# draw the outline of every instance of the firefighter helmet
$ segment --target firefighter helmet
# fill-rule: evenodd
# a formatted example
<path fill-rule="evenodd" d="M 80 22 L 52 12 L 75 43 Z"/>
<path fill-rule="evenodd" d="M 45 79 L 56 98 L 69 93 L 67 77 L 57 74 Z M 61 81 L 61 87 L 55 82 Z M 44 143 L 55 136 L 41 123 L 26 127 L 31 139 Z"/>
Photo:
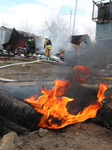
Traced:
<path fill-rule="evenodd" d="M 46 37 L 45 35 L 45 39 L 48 39 L 47 35 Z"/>

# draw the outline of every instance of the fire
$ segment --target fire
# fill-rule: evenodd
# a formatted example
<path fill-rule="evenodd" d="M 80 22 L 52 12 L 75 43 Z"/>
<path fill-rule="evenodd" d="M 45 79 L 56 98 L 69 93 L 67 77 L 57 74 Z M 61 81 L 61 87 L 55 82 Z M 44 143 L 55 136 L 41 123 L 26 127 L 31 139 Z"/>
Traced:
<path fill-rule="evenodd" d="M 80 122 L 83 122 L 88 119 L 96 117 L 97 112 L 102 106 L 102 100 L 105 98 L 104 93 L 107 89 L 108 87 L 109 86 L 102 83 L 100 85 L 99 90 L 97 96 L 97 102 L 93 104 L 91 104 L 87 107 L 81 112 L 81 111 L 76 115 L 70 114 L 67 109 L 66 107 L 68 102 L 75 101 L 75 99 L 63 96 L 64 93 L 66 93 L 67 89 L 71 87 L 72 87 L 72 83 L 69 79 L 69 81 L 55 80 L 54 83 L 55 83 L 55 87 L 53 89 L 47 90 L 44 86 L 42 90 L 43 95 L 37 98 L 33 96 L 30 98 L 25 99 L 25 101 L 26 101 L 32 105 L 36 110 L 42 114 L 43 114 L 43 116 L 37 126 L 40 127 L 54 129 L 58 129 L 64 127 L 68 125 L 73 124 Z M 89 73 L 90 69 L 89 71 L 85 70 L 83 70 L 83 72 L 87 72 Z"/>
<path fill-rule="evenodd" d="M 87 66 L 77 66 L 73 68 L 73 72 L 76 78 L 80 84 L 82 84 L 86 82 L 86 81 L 90 76 L 90 72 L 94 72 Z M 80 73 L 81 71 L 82 73 L 87 75 L 88 76 L 83 76 L 81 77 L 77 76 L 77 73 L 80 69 Z"/>

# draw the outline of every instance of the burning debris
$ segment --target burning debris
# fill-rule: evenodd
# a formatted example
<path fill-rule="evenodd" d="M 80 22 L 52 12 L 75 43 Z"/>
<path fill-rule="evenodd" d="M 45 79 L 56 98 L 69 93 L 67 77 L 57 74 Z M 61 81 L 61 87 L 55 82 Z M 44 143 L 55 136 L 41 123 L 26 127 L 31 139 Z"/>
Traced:
<path fill-rule="evenodd" d="M 111 108 L 107 109 L 107 105 L 106 101 L 104 104 L 104 100 L 108 98 L 104 95 L 109 87 L 108 85 L 101 82 L 99 85 L 99 91 L 98 89 L 88 88 L 83 86 L 83 84 L 85 84 L 95 73 L 93 69 L 90 69 L 93 67 L 85 66 L 77 66 L 72 69 L 72 72 L 73 76 L 71 76 L 66 80 L 65 81 L 59 80 L 55 80 L 54 82 L 55 86 L 53 89 L 47 90 L 44 86 L 42 90 L 42 94 L 40 97 L 36 96 L 32 96 L 31 98 L 25 98 L 25 102 L 26 102 L 33 107 L 32 108 L 36 110 L 39 115 L 39 116 L 40 121 L 33 124 L 35 129 L 38 127 L 48 128 L 53 129 L 57 129 L 62 128 L 68 125 L 73 124 L 80 122 L 84 122 L 86 120 L 90 118 L 94 118 L 95 119 L 90 119 L 95 122 L 99 122 L 102 125 L 111 127 L 112 126 L 110 117 L 108 118 L 107 115 L 110 112 Z M 109 118 L 108 119 L 108 121 L 103 119 L 101 120 L 102 116 L 104 116 L 104 114 L 106 119 Z M 6 102 L 6 100 L 4 103 L 1 101 L 3 104 L 2 108 L 3 110 Z M 45 55 L 39 55 L 37 56 L 41 58 L 39 59 L 45 59 L 40 57 Z M 36 117 L 37 115 L 35 116 L 33 121 L 38 119 Z M 109 112 L 105 115 L 104 110 Z M 58 58 L 54 57 L 52 57 L 56 60 Z M 29 128 L 29 125 L 24 127 Z M 74 63 L 72 61 L 71 67 Z M 112 115 L 112 113 L 111 112 L 109 116 L 110 116 Z M 19 120 L 15 123 L 18 124 Z M 16 109 L 18 110 L 16 105 L 15 111 Z M 23 123 L 19 125 L 23 126 Z M 24 130 L 20 130 L 19 133 L 20 131 L 22 132 Z M 79 58 L 78 56 L 79 60 L 80 62 L 80 56 Z M 102 79 L 99 79 L 99 83 L 100 81 Z M 3 93 L 2 96 L 3 98 Z M 8 97 L 7 100 L 8 102 Z M 11 106 L 6 106 L 9 107 Z"/>
<path fill-rule="evenodd" d="M 99 89 L 96 99 L 97 99 L 97 101 L 90 104 L 81 111 L 76 115 L 70 114 L 69 111 L 66 106 L 67 106 L 67 104 L 74 101 L 75 103 L 75 97 L 70 98 L 65 96 L 63 96 L 67 91 L 70 88 L 72 88 L 72 84 L 71 80 L 67 81 L 55 80 L 54 83 L 55 83 L 55 87 L 53 89 L 49 90 L 47 90 L 44 86 L 42 90 L 43 95 L 37 98 L 33 96 L 30 98 L 24 100 L 26 101 L 32 105 L 35 109 L 36 110 L 42 114 L 43 114 L 43 116 L 40 121 L 37 125 L 39 127 L 55 129 L 58 129 L 66 126 L 70 124 L 73 124 L 79 122 L 83 122 L 88 119 L 96 117 L 97 112 L 101 107 L 102 109 L 102 100 L 105 99 L 104 93 L 108 88 L 109 86 L 105 84 L 101 83 Z M 79 83 L 81 83 L 81 84 L 85 82 L 89 76 L 89 73 L 92 72 L 89 67 L 85 66 L 76 66 L 78 67 L 74 67 L 73 71 L 75 76 Z M 76 73 L 79 69 L 82 73 L 86 73 L 87 75 L 87 77 L 78 77 L 76 74 Z M 75 96 L 77 96 L 76 94 Z"/>
<path fill-rule="evenodd" d="M 91 79 L 93 80 L 92 76 L 95 74 L 94 70 L 87 66 L 77 66 L 72 69 L 72 73 L 69 72 L 71 76 L 70 76 L 64 80 L 62 80 L 58 79 L 54 81 L 55 86 L 50 87 L 50 89 L 45 89 L 47 88 L 43 86 L 42 93 L 38 92 L 36 94 L 38 95 L 27 98 L 28 94 L 25 94 L 25 101 L 21 101 L 19 98 L 21 97 L 16 98 L 1 88 L 0 91 L 0 105 L 1 109 L 0 113 L 1 121 L 1 128 L 3 128 L 3 132 L 2 134 L 6 133 L 10 130 L 16 131 L 18 133 L 25 132 L 23 131 L 30 130 L 35 130 L 39 127 L 54 129 L 59 129 L 71 124 L 74 124 L 79 122 L 83 122 L 89 119 L 90 120 L 96 123 L 98 123 L 108 128 L 112 126 L 111 121 L 111 117 L 112 115 L 110 105 L 111 107 L 110 101 L 111 103 L 111 96 L 108 92 L 110 89 L 109 85 L 103 83 L 98 83 L 99 87 L 100 88 L 95 88 L 87 87 L 83 86 Z M 95 78 L 94 83 L 95 81 L 98 78 Z M 8 126 L 9 130 L 6 129 Z M 29 93 L 32 94 L 34 93 Z"/>
<path fill-rule="evenodd" d="M 4 56 L 8 56 L 12 57 L 12 56 L 25 58 L 30 57 L 28 58 L 44 59 L 51 60 L 59 62 L 64 62 L 66 59 L 66 51 L 67 45 L 65 44 L 70 44 L 71 46 L 70 51 L 74 49 L 78 55 L 82 55 L 83 52 L 84 54 L 87 48 L 92 46 L 90 38 L 87 34 L 81 35 L 72 36 L 66 40 L 61 43 L 59 40 L 60 44 L 60 45 L 55 53 L 54 52 L 55 50 L 55 42 L 53 43 L 53 47 L 51 51 L 51 53 L 53 53 L 55 54 L 48 57 L 46 57 L 45 50 L 42 53 L 43 41 L 42 37 L 40 37 L 33 35 L 30 34 L 22 31 L 17 31 L 15 28 L 11 29 L 6 28 L 2 26 L 1 28 L 0 26 L 0 34 L 2 38 L 4 40 L 0 40 L 0 55 Z M 6 34 L 7 32 L 8 37 L 5 36 Z M 2 37 L 2 31 L 4 36 Z M 82 45 L 84 46 L 81 46 Z"/>

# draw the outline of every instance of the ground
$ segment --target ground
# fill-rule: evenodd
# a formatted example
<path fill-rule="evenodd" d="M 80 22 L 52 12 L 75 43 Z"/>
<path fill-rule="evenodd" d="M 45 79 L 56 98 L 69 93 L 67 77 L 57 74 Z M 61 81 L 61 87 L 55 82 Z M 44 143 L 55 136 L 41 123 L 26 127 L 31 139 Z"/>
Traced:
<path fill-rule="evenodd" d="M 91 150 L 107 150 L 105 149 L 111 150 L 112 148 L 111 140 L 112 138 L 112 133 L 108 130 L 103 127 L 87 122 L 85 123 L 80 123 L 73 125 L 71 125 L 62 129 L 58 130 L 48 130 L 48 131 L 43 137 L 39 136 L 39 132 L 38 130 L 30 133 L 26 133 L 26 134 L 20 136 L 20 138 L 22 142 L 21 144 L 17 146 L 15 150 L 37 150 Z"/>
<path fill-rule="evenodd" d="M 61 129 L 55 130 L 45 129 L 43 130 L 40 128 L 35 131 L 31 132 L 27 132 L 20 135 L 19 136 L 21 141 L 17 146 L 16 145 L 14 150 L 66 150 L 104 150 L 109 149 L 107 150 L 112 150 L 112 143 L 111 145 L 112 139 L 112 131 L 100 125 L 92 123 L 90 120 L 81 123 L 79 123 L 72 125 L 67 126 Z M 19 84 L 24 85 L 31 84 L 33 85 L 34 83 L 38 84 L 39 82 L 46 81 L 52 82 L 56 79 L 64 79 L 66 73 L 68 73 L 71 69 L 70 67 L 63 64 L 52 63 L 48 63 L 42 62 L 44 63 L 36 63 L 24 65 L 13 66 L 5 68 L 0 69 L 0 78 L 3 78 L 15 80 L 20 81 L 18 82 L 12 82 L 8 83 L 1 80 L 0 83 L 2 85 L 8 85 L 6 84 L 15 85 Z M 21 61 L 9 60 L 1 60 L 0 62 L 0 66 L 2 66 L 13 63 L 17 63 Z"/>
<path fill-rule="evenodd" d="M 67 67 L 63 64 L 57 63 L 59 64 L 55 63 L 51 63 L 53 64 L 44 62 L 42 63 L 37 63 L 29 64 L 23 65 L 25 64 L 14 66 L 13 66 L 1 69 L 1 73 L 0 78 L 3 78 L 16 80 L 21 81 L 29 81 L 42 80 L 46 79 L 47 80 L 54 80 L 58 78 L 63 79 L 64 76 L 68 69 L 68 67 Z M 5 60 L 7 61 L 0 61 L 0 66 L 12 64 L 10 63 L 19 63 L 22 61 Z M 60 66 L 62 66 L 61 68 L 61 72 L 60 70 Z"/>

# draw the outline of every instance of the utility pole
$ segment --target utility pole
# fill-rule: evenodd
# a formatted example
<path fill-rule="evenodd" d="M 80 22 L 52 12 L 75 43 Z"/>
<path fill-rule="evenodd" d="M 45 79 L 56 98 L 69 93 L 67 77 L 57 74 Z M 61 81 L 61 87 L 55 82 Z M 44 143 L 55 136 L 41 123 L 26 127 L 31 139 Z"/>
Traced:
<path fill-rule="evenodd" d="M 72 33 L 74 36 L 75 32 L 75 27 L 76 15 L 77 5 L 77 1 L 79 0 L 76 0 L 75 9 L 74 16 L 73 29 Z"/>

